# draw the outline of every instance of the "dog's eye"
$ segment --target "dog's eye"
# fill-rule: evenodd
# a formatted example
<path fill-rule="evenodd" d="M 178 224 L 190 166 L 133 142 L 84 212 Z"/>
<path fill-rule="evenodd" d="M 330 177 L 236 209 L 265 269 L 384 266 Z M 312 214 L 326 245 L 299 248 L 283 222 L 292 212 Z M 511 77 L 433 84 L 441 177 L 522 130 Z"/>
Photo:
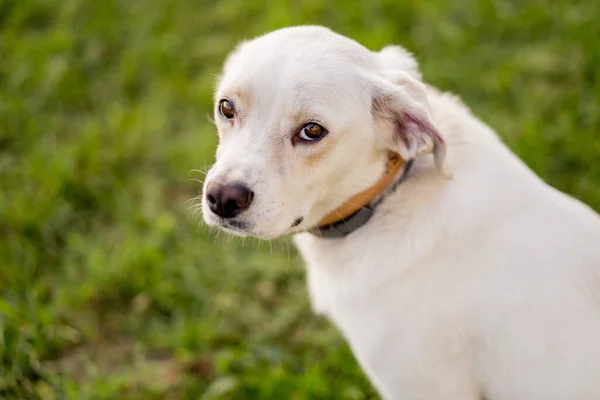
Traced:
<path fill-rule="evenodd" d="M 303 126 L 298 135 L 299 138 L 304 141 L 315 141 L 320 139 L 326 135 L 327 133 L 326 129 L 317 123 L 312 122 Z"/>
<path fill-rule="evenodd" d="M 218 108 L 221 115 L 227 119 L 231 119 L 235 117 L 234 107 L 232 103 L 228 100 L 224 99 L 219 102 L 219 106 Z"/>

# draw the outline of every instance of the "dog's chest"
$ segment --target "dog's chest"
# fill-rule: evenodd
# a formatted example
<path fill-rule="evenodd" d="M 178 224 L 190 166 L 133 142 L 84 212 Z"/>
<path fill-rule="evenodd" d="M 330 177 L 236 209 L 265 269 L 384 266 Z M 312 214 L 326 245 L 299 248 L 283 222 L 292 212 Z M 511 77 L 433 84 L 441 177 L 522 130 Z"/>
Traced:
<path fill-rule="evenodd" d="M 306 264 L 308 289 L 314 309 L 320 313 L 330 314 L 344 304 L 351 303 L 358 298 L 363 296 L 367 291 L 365 285 L 369 285 L 371 278 L 365 275 L 366 265 L 375 262 L 370 255 L 362 253 L 361 249 L 353 248 L 340 241 L 329 241 L 325 243 L 320 243 L 307 236 L 296 238 L 296 243 Z"/>
<path fill-rule="evenodd" d="M 354 243 L 327 243 L 322 247 L 306 237 L 296 241 L 307 265 L 308 286 L 313 306 L 317 312 L 324 314 L 337 326 L 349 343 L 360 364 L 371 378 L 379 381 L 378 388 L 390 394 L 385 398 L 398 398 L 397 393 L 413 393 L 402 384 L 401 391 L 388 391 L 391 383 L 410 377 L 426 375 L 432 371 L 418 367 L 420 357 L 430 357 L 430 350 L 441 346 L 432 335 L 439 331 L 438 326 L 451 327 L 450 321 L 456 321 L 457 311 L 461 307 L 447 299 L 449 294 L 438 288 L 435 283 L 440 281 L 431 278 L 431 274 L 440 272 L 439 268 L 420 264 L 418 269 L 407 272 L 411 265 L 405 255 L 410 252 L 400 246 L 378 241 L 376 248 L 370 246 L 366 234 L 363 240 L 359 240 Z M 462 345 L 459 340 L 452 339 L 449 348 L 455 348 Z"/>
<path fill-rule="evenodd" d="M 393 312 L 387 306 L 398 305 L 404 295 L 397 290 L 402 275 L 409 266 L 409 262 L 397 245 L 364 236 L 352 241 L 323 241 L 303 235 L 296 238 L 296 243 L 305 261 L 307 268 L 307 282 L 312 304 L 315 311 L 326 315 L 336 323 L 345 333 L 353 331 L 362 331 L 361 326 L 376 318 L 383 318 Z"/>

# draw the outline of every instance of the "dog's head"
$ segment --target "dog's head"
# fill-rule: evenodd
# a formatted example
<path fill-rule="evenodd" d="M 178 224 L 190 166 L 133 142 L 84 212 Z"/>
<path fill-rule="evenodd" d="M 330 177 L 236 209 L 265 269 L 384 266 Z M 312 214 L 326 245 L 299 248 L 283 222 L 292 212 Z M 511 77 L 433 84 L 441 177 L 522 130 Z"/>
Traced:
<path fill-rule="evenodd" d="M 374 184 L 383 172 L 388 151 L 398 152 L 405 160 L 433 151 L 438 168 L 442 168 L 445 146 L 430 115 L 424 87 L 414 58 L 400 47 L 390 46 L 378 52 L 372 52 L 354 41 L 322 27 L 306 26 L 281 29 L 239 45 L 227 59 L 215 95 L 215 118 L 220 138 L 215 165 L 208 172 L 205 183 L 202 208 L 205 220 L 209 225 L 218 226 L 232 233 L 248 234 L 267 239 L 312 228 L 325 215 L 338 207 L 355 194 Z"/>

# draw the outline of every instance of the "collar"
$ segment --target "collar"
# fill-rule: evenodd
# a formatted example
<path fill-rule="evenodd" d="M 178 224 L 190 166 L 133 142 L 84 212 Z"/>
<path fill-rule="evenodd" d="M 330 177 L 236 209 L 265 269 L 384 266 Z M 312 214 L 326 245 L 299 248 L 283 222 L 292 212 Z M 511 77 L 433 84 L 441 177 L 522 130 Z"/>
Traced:
<path fill-rule="evenodd" d="M 388 158 L 385 171 L 381 178 L 372 186 L 348 199 L 339 207 L 328 214 L 313 228 L 309 232 L 321 238 L 342 238 L 363 226 L 372 216 L 376 208 L 389 193 L 393 192 L 398 185 L 405 180 L 408 172 L 413 163 L 413 158 L 405 162 L 397 153 L 390 152 Z"/>

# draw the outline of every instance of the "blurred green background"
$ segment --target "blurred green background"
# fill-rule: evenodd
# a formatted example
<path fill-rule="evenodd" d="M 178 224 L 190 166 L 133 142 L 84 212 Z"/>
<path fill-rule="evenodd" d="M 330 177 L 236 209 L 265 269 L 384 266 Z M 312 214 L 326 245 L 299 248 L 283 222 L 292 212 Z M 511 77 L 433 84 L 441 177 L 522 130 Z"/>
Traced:
<path fill-rule="evenodd" d="M 215 127 L 210 123 L 212 86 L 223 60 L 238 40 L 291 24 L 317 23 L 326 25 L 376 50 L 389 43 L 402 44 L 418 56 L 426 81 L 459 95 L 528 165 L 550 183 L 600 210 L 600 1 L 410 1 L 406 0 L 344 1 L 170 0 L 0 0 L 0 399 L 360 399 L 377 398 L 340 335 L 328 323 L 310 312 L 300 259 L 287 239 L 266 243 L 210 236 L 187 201 L 200 193 L 203 170 L 211 164 L 216 143 Z"/>

